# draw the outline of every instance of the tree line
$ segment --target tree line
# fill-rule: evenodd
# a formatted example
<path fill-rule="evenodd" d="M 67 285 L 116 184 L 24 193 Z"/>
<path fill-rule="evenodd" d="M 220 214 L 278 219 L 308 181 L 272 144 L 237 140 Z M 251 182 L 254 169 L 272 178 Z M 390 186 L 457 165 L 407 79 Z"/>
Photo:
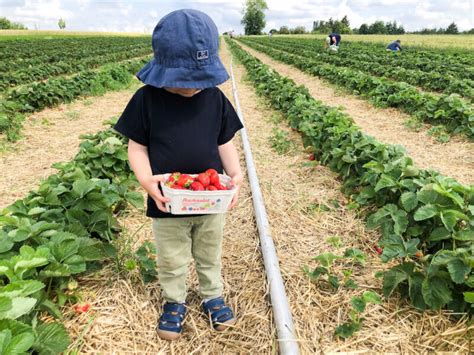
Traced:
<path fill-rule="evenodd" d="M 311 33 L 320 33 L 325 34 L 333 32 L 344 34 L 402 34 L 407 33 L 402 25 L 395 21 L 391 22 L 377 21 L 371 24 L 363 24 L 357 28 L 351 28 L 347 14 L 340 20 L 331 18 L 327 21 L 323 20 L 314 21 Z M 243 11 L 243 17 L 241 21 L 246 35 L 256 35 L 261 34 L 266 24 L 264 11 L 268 9 L 268 7 L 265 0 L 246 0 Z M 431 29 L 425 28 L 419 31 L 413 31 L 408 33 L 429 34 L 456 34 L 461 33 L 458 28 L 454 21 L 446 28 L 437 28 Z M 282 26 L 278 29 L 274 28 L 268 32 L 274 34 L 303 34 L 308 32 L 304 26 L 297 26 L 293 28 L 286 26 Z M 474 34 L 474 29 L 462 33 L 470 34 Z"/>
<path fill-rule="evenodd" d="M 322 20 L 313 22 L 313 27 L 310 33 L 326 34 L 333 32 L 343 34 L 390 34 L 392 35 L 410 33 L 417 34 L 458 34 L 462 33 L 467 34 L 474 34 L 474 28 L 468 31 L 460 32 L 455 22 L 453 22 L 446 28 L 432 28 L 434 29 L 425 28 L 421 30 L 408 32 L 404 29 L 403 25 L 399 24 L 395 21 L 391 22 L 377 21 L 371 24 L 363 24 L 357 28 L 351 28 L 347 16 L 345 16 L 340 20 L 335 20 L 331 18 L 326 21 Z M 290 28 L 287 26 L 281 26 L 280 29 L 272 29 L 268 32 L 279 34 L 300 34 L 309 33 L 304 26 L 298 26 L 294 28 Z"/>
<path fill-rule="evenodd" d="M 28 28 L 22 24 L 21 23 L 13 22 L 9 20 L 5 17 L 0 17 L 0 30 L 9 29 L 23 30 L 27 30 Z"/>

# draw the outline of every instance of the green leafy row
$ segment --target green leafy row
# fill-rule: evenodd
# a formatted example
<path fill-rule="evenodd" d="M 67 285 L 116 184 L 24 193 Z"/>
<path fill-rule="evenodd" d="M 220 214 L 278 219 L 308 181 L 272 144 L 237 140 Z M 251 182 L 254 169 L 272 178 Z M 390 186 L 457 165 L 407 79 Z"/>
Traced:
<path fill-rule="evenodd" d="M 82 37 L 70 38 L 36 39 L 21 39 L 0 41 L 0 73 L 10 72 L 40 65 L 47 63 L 51 64 L 64 61 L 74 61 L 80 58 L 103 55 L 125 51 L 135 48 L 150 48 L 150 38 L 146 37 Z"/>
<path fill-rule="evenodd" d="M 408 69 L 397 65 L 397 59 L 406 54 L 378 52 L 353 53 L 345 46 L 336 55 L 323 49 L 322 46 L 313 44 L 303 44 L 297 41 L 282 40 L 278 38 L 270 40 L 266 38 L 246 38 L 241 41 L 244 43 L 258 43 L 276 49 L 296 54 L 319 61 L 335 65 L 339 67 L 347 67 L 359 70 L 373 75 L 386 77 L 396 81 L 402 81 L 420 87 L 429 91 L 433 91 L 442 92 L 446 94 L 456 93 L 472 101 L 474 98 L 474 81 L 467 78 L 462 74 L 453 75 L 448 73 L 442 68 L 427 72 L 417 69 Z M 393 63 L 389 64 L 380 61 L 379 57 L 387 57 L 393 57 Z"/>
<path fill-rule="evenodd" d="M 387 53 L 384 46 L 380 44 L 364 42 L 348 41 L 343 41 L 338 52 L 338 56 L 351 57 L 357 58 L 365 62 L 369 62 L 375 64 L 380 64 L 387 67 L 396 67 L 401 69 L 421 71 L 427 74 L 434 72 L 450 75 L 457 79 L 467 78 L 474 81 L 474 51 L 470 50 L 459 51 L 459 50 L 437 48 L 430 50 L 420 47 L 403 46 L 405 50 L 395 53 Z M 319 39 L 314 39 L 279 37 L 273 38 L 245 37 L 268 43 L 278 42 L 304 50 L 313 50 L 316 52 L 324 52 L 323 41 Z"/>
<path fill-rule="evenodd" d="M 45 108 L 72 101 L 80 96 L 95 95 L 103 94 L 106 90 L 116 90 L 129 85 L 131 78 L 147 60 L 145 59 L 136 59 L 117 64 L 112 64 L 101 67 L 98 71 L 88 70 L 70 77 L 63 77 L 49 80 L 44 82 L 32 83 L 11 91 L 6 98 L 0 100 L 0 133 L 5 133 L 8 140 L 13 141 L 18 140 L 24 117 L 23 113 L 28 113 L 44 109 Z"/>
<path fill-rule="evenodd" d="M 382 236 L 379 243 L 383 248 L 382 261 L 398 262 L 384 273 L 383 293 L 387 297 L 397 290 L 411 301 L 416 308 L 437 310 L 446 307 L 457 312 L 474 313 L 474 227 L 474 186 L 463 186 L 451 178 L 444 177 L 435 172 L 416 168 L 401 147 L 383 144 L 360 131 L 347 114 L 336 108 L 331 108 L 312 98 L 305 87 L 296 85 L 291 79 L 282 76 L 244 51 L 235 42 L 228 40 L 231 50 L 247 69 L 250 79 L 255 83 L 257 92 L 267 98 L 275 108 L 283 112 L 292 127 L 302 133 L 304 145 L 312 148 L 318 160 L 339 174 L 343 181 L 343 191 L 369 214 L 367 223 L 369 228 L 380 228 Z"/>
<path fill-rule="evenodd" d="M 378 78 L 350 68 L 341 68 L 328 64 L 324 64 L 306 57 L 274 49 L 254 43 L 248 43 L 251 47 L 263 52 L 276 59 L 292 65 L 312 75 L 324 78 L 331 82 L 352 90 L 359 95 L 370 98 L 377 105 L 399 108 L 423 121 L 432 124 L 443 124 L 449 132 L 465 134 L 470 140 L 474 139 L 474 111 L 472 106 L 455 94 L 438 96 L 434 94 L 420 92 L 417 88 L 402 82 L 394 82 L 385 78 Z"/>
<path fill-rule="evenodd" d="M 56 164 L 58 172 L 44 181 L 37 190 L 29 193 L 27 197 L 12 204 L 0 213 L 0 354 L 15 354 L 29 352 L 44 354 L 56 354 L 65 350 L 71 341 L 62 323 L 56 322 L 62 318 L 60 307 L 76 298 L 73 290 L 77 287 L 75 279 L 78 275 L 95 270 L 107 259 L 115 255 L 115 249 L 110 243 L 120 230 L 116 216 L 129 204 L 143 208 L 143 198 L 141 193 L 134 191 L 137 184 L 127 163 L 126 140 L 110 128 L 94 135 L 85 136 L 75 159 L 68 163 Z M 55 322 L 43 322 L 45 312 L 55 318 Z"/>
<path fill-rule="evenodd" d="M 4 90 L 10 87 L 27 84 L 32 82 L 49 78 L 55 76 L 66 74 L 71 74 L 99 67 L 109 63 L 114 63 L 129 59 L 140 57 L 150 54 L 150 50 L 149 46 L 137 46 L 125 48 L 117 48 L 117 51 L 88 57 L 80 57 L 73 60 L 63 61 L 52 63 L 44 63 L 33 66 L 29 66 L 22 69 L 0 74 L 0 90 Z"/>

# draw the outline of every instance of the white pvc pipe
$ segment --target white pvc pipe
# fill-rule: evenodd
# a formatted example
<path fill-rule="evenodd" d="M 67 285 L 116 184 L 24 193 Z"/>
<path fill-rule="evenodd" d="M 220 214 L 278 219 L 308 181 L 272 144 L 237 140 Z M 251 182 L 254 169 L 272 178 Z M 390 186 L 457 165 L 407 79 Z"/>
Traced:
<path fill-rule="evenodd" d="M 299 349 L 297 340 L 295 336 L 294 327 L 291 313 L 287 299 L 283 281 L 281 274 L 273 240 L 270 233 L 270 228 L 262 194 L 260 189 L 259 182 L 253 160 L 247 133 L 245 126 L 241 131 L 241 134 L 252 195 L 256 219 L 259 232 L 261 248 L 263 256 L 265 270 L 269 286 L 272 306 L 277 332 L 277 339 L 279 346 L 279 353 L 285 355 L 295 355 L 299 354 Z M 244 122 L 238 98 L 232 66 L 232 57 L 231 59 L 230 69 L 232 81 L 232 87 L 237 113 L 242 123 Z"/>

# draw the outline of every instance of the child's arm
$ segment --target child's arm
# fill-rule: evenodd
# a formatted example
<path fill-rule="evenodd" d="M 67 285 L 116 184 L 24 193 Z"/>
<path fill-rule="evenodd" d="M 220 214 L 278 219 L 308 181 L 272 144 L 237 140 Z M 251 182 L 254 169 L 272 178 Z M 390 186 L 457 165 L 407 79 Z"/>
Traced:
<path fill-rule="evenodd" d="M 229 207 L 229 209 L 233 208 L 236 204 L 238 200 L 238 195 L 240 190 L 240 186 L 243 180 L 243 176 L 240 165 L 238 153 L 232 141 L 232 140 L 218 147 L 220 157 L 225 171 L 228 176 L 232 178 L 231 183 L 237 187 L 237 191 Z"/>
<path fill-rule="evenodd" d="M 132 168 L 140 184 L 154 200 L 158 208 L 159 209 L 164 212 L 168 212 L 164 203 L 170 201 L 162 195 L 158 187 L 158 183 L 164 179 L 164 175 L 154 175 L 153 176 L 149 159 L 147 146 L 142 145 L 132 140 L 129 140 L 128 147 L 128 157 Z"/>

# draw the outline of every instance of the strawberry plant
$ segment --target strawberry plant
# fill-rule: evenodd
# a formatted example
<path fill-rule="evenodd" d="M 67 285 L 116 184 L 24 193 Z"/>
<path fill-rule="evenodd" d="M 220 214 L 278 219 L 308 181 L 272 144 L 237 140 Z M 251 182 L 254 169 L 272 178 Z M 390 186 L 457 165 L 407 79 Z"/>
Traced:
<path fill-rule="evenodd" d="M 276 59 L 296 67 L 312 75 L 323 77 L 331 82 L 349 89 L 355 93 L 370 98 L 376 105 L 399 108 L 419 119 L 428 123 L 441 124 L 451 133 L 466 135 L 469 139 L 474 139 L 474 112 L 470 104 L 455 94 L 437 95 L 419 91 L 416 87 L 404 82 L 395 82 L 382 77 L 378 78 L 357 70 L 330 64 L 323 64 L 319 61 L 311 58 L 312 54 L 305 55 L 298 49 L 291 49 L 277 50 L 267 46 L 261 45 L 256 42 L 244 40 L 244 42 L 254 48 L 267 54 Z"/>
<path fill-rule="evenodd" d="M 42 82 L 26 85 L 13 90 L 5 98 L 0 100 L 0 133 L 6 133 L 8 139 L 13 141 L 19 138 L 19 133 L 21 128 L 21 124 L 24 119 L 24 114 L 44 109 L 46 107 L 51 107 L 66 102 L 70 102 L 80 96 L 101 94 L 108 90 L 116 90 L 122 87 L 129 85 L 131 78 L 131 74 L 136 72 L 146 61 L 145 59 L 139 59 L 125 62 L 120 64 L 115 64 L 102 67 L 97 71 L 87 70 L 71 77 L 63 77 Z"/>
<path fill-rule="evenodd" d="M 349 314 L 349 320 L 343 324 L 338 326 L 335 331 L 335 335 L 342 338 L 346 339 L 350 337 L 357 331 L 361 329 L 362 323 L 364 319 L 361 316 L 366 309 L 368 304 L 381 304 L 381 299 L 379 295 L 373 291 L 366 291 L 360 296 L 356 296 L 352 297 L 350 301 L 352 308 Z"/>
<path fill-rule="evenodd" d="M 404 51 L 403 55 L 393 56 L 381 55 L 382 48 L 367 44 L 361 46 L 354 43 L 345 43 L 341 51 L 335 56 L 323 51 L 320 43 L 303 39 L 294 39 L 280 38 L 269 40 L 265 38 L 248 37 L 240 40 L 249 45 L 259 45 L 304 56 L 322 62 L 342 67 L 346 67 L 377 76 L 382 76 L 397 81 L 403 81 L 414 86 L 421 87 L 429 91 L 439 91 L 447 94 L 456 93 L 470 100 L 474 99 L 474 73 L 472 69 L 472 65 L 464 55 L 457 54 L 455 58 L 449 55 L 445 55 L 441 58 L 424 58 L 420 63 L 417 59 L 418 54 L 425 51 L 419 48 L 414 52 Z M 462 64 L 460 59 L 467 59 Z"/>
<path fill-rule="evenodd" d="M 382 260 L 393 264 L 384 275 L 383 291 L 386 298 L 397 290 L 419 310 L 448 308 L 457 312 L 474 313 L 471 303 L 474 284 L 473 260 L 474 256 L 474 186 L 463 186 L 451 178 L 444 177 L 433 171 L 417 169 L 401 147 L 383 144 L 361 132 L 347 115 L 338 109 L 326 106 L 312 98 L 304 87 L 297 86 L 242 50 L 235 42 L 229 41 L 231 50 L 245 66 L 257 88 L 257 92 L 267 98 L 275 108 L 285 115 L 291 127 L 301 132 L 304 144 L 312 149 L 317 160 L 339 174 L 343 182 L 343 192 L 368 213 L 368 227 L 380 229 L 381 233 Z"/>
<path fill-rule="evenodd" d="M 77 275 L 93 270 L 116 253 L 111 242 L 120 230 L 116 217 L 127 203 L 141 208 L 143 204 L 142 194 L 134 190 L 138 185 L 125 161 L 126 141 L 111 128 L 87 139 L 81 144 L 80 151 L 73 161 L 56 165 L 59 172 L 47 178 L 36 191 L 30 192 L 27 197 L 8 206 L 0 215 L 0 333 L 4 340 L 0 348 L 43 353 L 59 353 L 66 349 L 70 341 L 66 331 L 59 322 L 41 323 L 41 313 L 46 312 L 59 321 L 62 316 L 60 308 L 69 301 L 76 302 L 74 291 L 77 287 L 74 280 Z"/>

